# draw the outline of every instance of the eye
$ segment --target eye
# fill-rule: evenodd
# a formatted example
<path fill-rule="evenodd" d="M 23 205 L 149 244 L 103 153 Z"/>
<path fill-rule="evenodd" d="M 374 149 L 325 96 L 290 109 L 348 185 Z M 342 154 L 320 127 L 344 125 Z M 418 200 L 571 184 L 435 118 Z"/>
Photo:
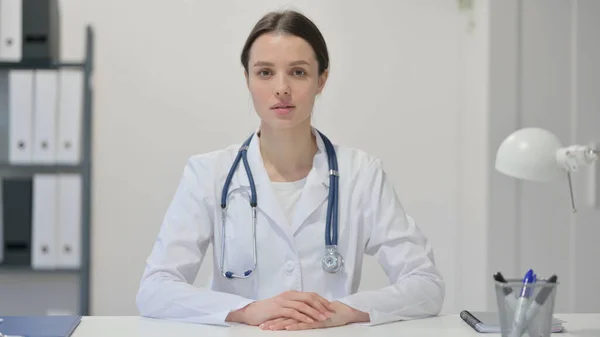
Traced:
<path fill-rule="evenodd" d="M 302 77 L 306 75 L 306 72 L 302 69 L 295 69 L 293 72 L 294 76 Z"/>
<path fill-rule="evenodd" d="M 267 77 L 273 74 L 272 73 L 271 71 L 267 69 L 264 69 L 257 72 L 258 76 L 263 77 Z"/>

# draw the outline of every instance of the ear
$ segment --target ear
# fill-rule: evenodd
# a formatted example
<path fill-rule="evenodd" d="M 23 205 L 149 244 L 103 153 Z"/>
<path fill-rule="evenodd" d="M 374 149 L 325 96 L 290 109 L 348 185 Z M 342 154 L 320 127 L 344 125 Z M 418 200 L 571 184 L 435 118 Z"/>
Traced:
<path fill-rule="evenodd" d="M 323 73 L 319 77 L 319 81 L 318 85 L 317 94 L 320 94 L 322 91 L 327 81 L 328 77 L 328 73 L 329 73 L 328 69 L 325 69 Z"/>
<path fill-rule="evenodd" d="M 246 70 L 245 72 L 244 70 L 244 74 L 246 81 L 247 86 L 249 86 L 249 76 Z"/>

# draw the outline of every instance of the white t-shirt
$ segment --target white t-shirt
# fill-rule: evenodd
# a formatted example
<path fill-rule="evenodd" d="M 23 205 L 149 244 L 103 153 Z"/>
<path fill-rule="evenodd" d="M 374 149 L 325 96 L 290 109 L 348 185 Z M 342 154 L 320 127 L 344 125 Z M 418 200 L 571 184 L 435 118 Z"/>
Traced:
<path fill-rule="evenodd" d="M 285 216 L 288 221 L 288 226 L 292 223 L 296 205 L 300 197 L 307 178 L 302 179 L 297 181 L 289 182 L 272 182 L 272 183 L 276 197 L 279 201 Z"/>

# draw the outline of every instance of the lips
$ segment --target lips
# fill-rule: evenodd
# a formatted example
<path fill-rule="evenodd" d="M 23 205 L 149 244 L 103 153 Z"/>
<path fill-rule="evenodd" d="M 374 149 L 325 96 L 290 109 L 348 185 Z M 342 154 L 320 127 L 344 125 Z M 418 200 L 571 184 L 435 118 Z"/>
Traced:
<path fill-rule="evenodd" d="M 294 110 L 295 106 L 289 103 L 280 102 L 280 103 L 273 105 L 271 108 L 276 114 L 280 116 L 284 116 L 289 114 Z"/>
<path fill-rule="evenodd" d="M 290 109 L 295 108 L 295 106 L 291 104 L 285 103 L 279 103 L 272 106 L 271 109 Z"/>

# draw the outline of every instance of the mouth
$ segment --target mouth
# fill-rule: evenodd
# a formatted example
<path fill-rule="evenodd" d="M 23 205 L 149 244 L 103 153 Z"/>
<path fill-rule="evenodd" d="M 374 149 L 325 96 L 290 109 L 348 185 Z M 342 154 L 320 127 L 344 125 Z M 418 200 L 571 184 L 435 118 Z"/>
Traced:
<path fill-rule="evenodd" d="M 282 115 L 290 113 L 295 107 L 294 105 L 288 104 L 278 104 L 271 107 L 271 109 L 275 111 L 278 115 Z"/>

